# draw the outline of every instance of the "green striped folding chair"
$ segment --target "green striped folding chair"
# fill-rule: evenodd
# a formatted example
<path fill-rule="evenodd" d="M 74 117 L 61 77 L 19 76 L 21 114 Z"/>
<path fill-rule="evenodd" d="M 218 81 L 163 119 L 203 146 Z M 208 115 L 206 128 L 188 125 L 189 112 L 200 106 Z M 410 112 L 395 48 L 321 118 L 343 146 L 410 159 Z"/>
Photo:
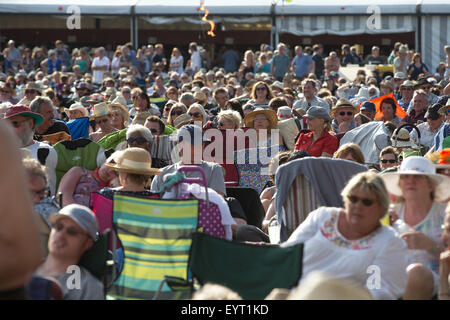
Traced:
<path fill-rule="evenodd" d="M 119 195 L 114 195 L 114 215 L 113 219 L 117 234 L 122 244 L 124 251 L 124 262 L 121 274 L 111 287 L 108 293 L 108 298 L 123 299 L 152 299 L 157 291 L 161 299 L 178 299 L 190 295 L 190 290 L 173 292 L 167 284 L 160 285 L 167 277 L 174 277 L 188 280 L 188 260 L 192 233 L 196 231 L 198 218 L 198 200 L 165 200 L 141 198 Z"/>

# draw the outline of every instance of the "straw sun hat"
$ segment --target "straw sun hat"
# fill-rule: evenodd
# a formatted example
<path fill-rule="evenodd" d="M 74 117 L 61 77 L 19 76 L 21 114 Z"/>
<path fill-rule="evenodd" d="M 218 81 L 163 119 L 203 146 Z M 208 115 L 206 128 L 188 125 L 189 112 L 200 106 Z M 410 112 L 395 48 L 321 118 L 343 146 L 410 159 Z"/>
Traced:
<path fill-rule="evenodd" d="M 270 128 L 273 129 L 277 127 L 278 122 L 278 118 L 276 112 L 270 109 L 256 108 L 255 110 L 249 113 L 245 116 L 244 122 L 246 127 L 253 127 L 253 123 L 254 119 L 257 115 L 263 114 L 266 116 L 270 123 Z"/>
<path fill-rule="evenodd" d="M 117 171 L 121 172 L 120 171 L 133 174 L 150 175 L 157 175 L 161 173 L 161 170 L 151 167 L 152 161 L 151 157 L 148 151 L 141 148 L 133 147 L 126 149 L 122 152 L 114 159 L 115 163 L 107 163 L 106 165 Z"/>
<path fill-rule="evenodd" d="M 412 156 L 405 159 L 402 163 L 398 171 L 396 172 L 387 173 L 381 176 L 385 184 L 388 192 L 396 196 L 402 196 L 402 191 L 399 185 L 399 180 L 401 175 L 424 175 L 431 179 L 435 184 L 435 201 L 446 201 L 450 196 L 450 178 L 440 174 L 436 174 L 436 169 L 431 161 L 423 157 L 416 156 Z"/>

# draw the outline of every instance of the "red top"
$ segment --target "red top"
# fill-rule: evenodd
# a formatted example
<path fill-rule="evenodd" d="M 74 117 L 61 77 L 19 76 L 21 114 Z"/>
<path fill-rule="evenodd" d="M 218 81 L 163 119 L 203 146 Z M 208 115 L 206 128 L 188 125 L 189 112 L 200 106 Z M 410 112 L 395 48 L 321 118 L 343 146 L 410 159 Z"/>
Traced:
<path fill-rule="evenodd" d="M 303 150 L 307 152 L 312 156 L 316 157 L 320 157 L 323 152 L 333 155 L 336 150 L 338 149 L 339 143 L 337 138 L 326 131 L 323 131 L 322 135 L 312 144 L 313 132 L 305 133 L 300 134 L 295 146 L 295 150 Z"/>

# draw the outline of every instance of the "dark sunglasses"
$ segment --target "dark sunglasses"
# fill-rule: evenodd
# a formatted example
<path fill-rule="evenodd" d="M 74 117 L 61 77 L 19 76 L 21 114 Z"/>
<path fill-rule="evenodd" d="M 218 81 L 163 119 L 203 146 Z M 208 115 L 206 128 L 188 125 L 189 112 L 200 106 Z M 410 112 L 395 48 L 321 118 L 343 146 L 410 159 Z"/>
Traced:
<path fill-rule="evenodd" d="M 255 91 L 261 91 L 266 90 L 266 87 L 260 87 L 255 89 L 257 90 Z"/>
<path fill-rule="evenodd" d="M 413 91 L 414 89 L 410 87 L 403 87 L 399 90 Z"/>
<path fill-rule="evenodd" d="M 23 119 L 25 120 L 17 121 L 13 121 L 9 122 L 13 125 L 14 128 L 19 128 L 22 124 L 23 123 L 29 120 L 30 119 Z"/>
<path fill-rule="evenodd" d="M 342 116 L 348 115 L 346 116 L 352 116 L 353 114 L 353 112 L 340 112 L 339 115 Z"/>
<path fill-rule="evenodd" d="M 97 125 L 98 124 L 105 123 L 109 121 L 109 119 L 107 118 L 105 118 L 101 120 L 97 120 L 95 121 Z"/>
<path fill-rule="evenodd" d="M 385 164 L 387 163 L 391 163 L 392 164 L 398 162 L 394 159 L 388 159 L 390 160 L 386 159 L 381 159 L 380 161 Z"/>
<path fill-rule="evenodd" d="M 132 144 L 136 142 L 138 144 L 143 144 L 147 142 L 147 139 L 143 137 L 138 137 L 140 138 L 131 138 L 127 139 L 127 143 L 131 145 Z M 155 130 L 154 128 L 153 130 Z"/>
<path fill-rule="evenodd" d="M 53 226 L 53 230 L 54 229 L 59 232 L 66 230 L 66 233 L 70 236 L 77 236 L 80 234 L 86 234 L 87 236 L 87 233 L 78 231 L 75 227 L 65 227 L 61 224 L 57 224 Z"/>
<path fill-rule="evenodd" d="M 179 111 L 172 111 L 171 114 L 172 116 L 177 115 L 179 116 L 183 114 L 185 112 Z"/>
<path fill-rule="evenodd" d="M 356 196 L 350 195 L 351 196 L 347 196 L 347 197 L 351 203 L 355 204 L 359 201 L 361 201 L 364 206 L 368 207 L 372 206 L 375 202 L 374 200 L 366 198 L 360 198 Z"/>
<path fill-rule="evenodd" d="M 431 86 L 423 86 L 422 89 L 427 90 L 431 89 Z"/>
<path fill-rule="evenodd" d="M 159 131 L 157 129 L 151 128 L 153 129 L 148 129 L 150 130 L 152 134 L 156 133 Z"/>
<path fill-rule="evenodd" d="M 192 117 L 196 117 L 196 118 L 200 116 L 201 115 L 200 112 L 195 112 L 193 113 L 188 113 L 188 115 Z"/>

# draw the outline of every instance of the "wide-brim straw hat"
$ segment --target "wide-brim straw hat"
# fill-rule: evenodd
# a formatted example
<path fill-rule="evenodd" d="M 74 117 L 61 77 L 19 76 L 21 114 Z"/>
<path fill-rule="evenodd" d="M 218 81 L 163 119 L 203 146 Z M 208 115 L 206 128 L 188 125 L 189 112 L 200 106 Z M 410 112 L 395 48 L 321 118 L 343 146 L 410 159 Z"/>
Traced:
<path fill-rule="evenodd" d="M 84 117 L 88 117 L 89 115 L 89 113 L 87 109 L 80 103 L 74 103 L 68 108 L 64 108 L 64 111 L 68 116 L 70 111 L 79 110 L 82 112 Z"/>
<path fill-rule="evenodd" d="M 112 111 L 116 108 L 120 108 L 119 109 L 122 113 L 124 120 L 128 121 L 129 117 L 130 117 L 129 114 L 128 108 L 126 107 L 126 103 L 125 98 L 121 97 L 122 96 L 117 96 L 112 102 L 108 104 L 108 108 Z"/>
<path fill-rule="evenodd" d="M 340 98 L 334 107 L 332 108 L 330 114 L 334 117 L 336 112 L 340 109 L 345 108 L 353 108 L 353 109 L 356 114 L 359 110 L 358 111 L 358 107 L 356 107 L 348 100 L 344 98 Z"/>
<path fill-rule="evenodd" d="M 133 148 L 128 148 L 118 154 L 114 159 L 115 163 L 107 163 L 106 165 L 117 171 L 121 172 L 120 171 L 128 173 L 144 175 L 159 175 L 162 171 L 158 169 L 151 167 L 152 161 L 151 157 L 149 152 L 142 148 L 132 147 Z"/>
<path fill-rule="evenodd" d="M 278 121 L 278 128 L 282 137 L 284 142 L 288 148 L 289 150 L 293 150 L 295 146 L 295 139 L 298 135 L 299 133 L 299 129 L 296 123 L 296 119 L 292 118 L 289 119 Z"/>
<path fill-rule="evenodd" d="M 436 169 L 432 162 L 424 157 L 416 156 L 411 156 L 404 160 L 397 172 L 386 173 L 381 176 L 387 188 L 388 192 L 396 196 L 403 196 L 402 191 L 399 185 L 399 180 L 401 175 L 424 175 L 430 178 L 436 185 L 434 192 L 435 197 L 435 201 L 446 201 L 450 196 L 450 178 L 444 175 L 438 174 L 436 173 Z"/>
<path fill-rule="evenodd" d="M 34 82 L 31 82 L 27 83 L 24 89 L 24 91 L 28 89 L 36 90 L 37 91 L 41 94 L 42 94 L 42 88 L 38 83 Z"/>
<path fill-rule="evenodd" d="M 245 116 L 244 121 L 246 127 L 253 127 L 254 118 L 258 115 L 262 114 L 266 116 L 270 123 L 270 129 L 274 129 L 277 127 L 278 123 L 278 118 L 276 112 L 272 110 L 268 109 L 256 108 L 255 110 L 249 113 Z"/>
<path fill-rule="evenodd" d="M 408 130 L 404 128 L 400 128 L 400 130 L 395 130 L 391 138 L 392 147 L 397 148 L 418 148 L 418 146 L 411 140 L 409 131 Z"/>
<path fill-rule="evenodd" d="M 173 126 L 178 129 L 179 128 L 184 125 L 188 123 L 192 120 L 192 119 L 193 118 L 186 113 L 179 115 L 173 122 Z"/>
<path fill-rule="evenodd" d="M 105 116 L 109 115 L 111 111 L 110 110 L 106 102 L 102 102 L 95 105 L 94 106 L 92 110 L 92 114 L 90 118 L 92 120 L 96 118 Z"/>

